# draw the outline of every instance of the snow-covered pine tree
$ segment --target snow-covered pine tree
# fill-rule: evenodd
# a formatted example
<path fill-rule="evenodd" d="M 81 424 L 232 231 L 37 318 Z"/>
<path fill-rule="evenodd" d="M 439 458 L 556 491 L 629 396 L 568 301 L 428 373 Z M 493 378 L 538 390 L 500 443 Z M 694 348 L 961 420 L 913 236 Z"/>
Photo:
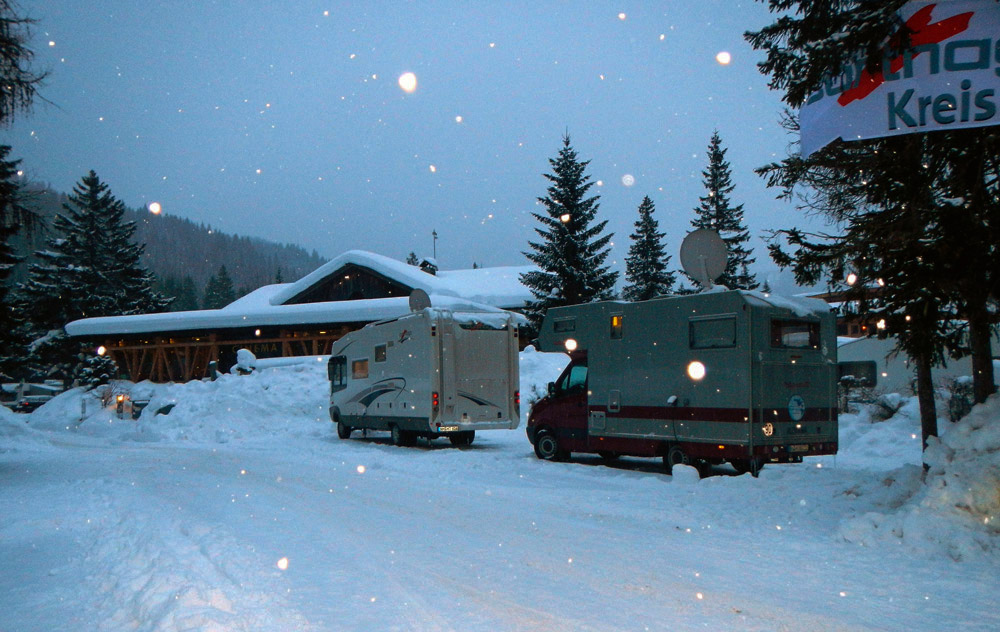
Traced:
<path fill-rule="evenodd" d="M 418 266 L 420 262 L 415 252 L 411 251 L 405 259 L 405 263 L 414 266 Z"/>
<path fill-rule="evenodd" d="M 563 137 L 563 145 L 555 159 L 548 159 L 553 172 L 543 176 L 552 183 L 547 190 L 547 196 L 538 198 L 546 213 L 532 213 L 542 226 L 534 229 L 542 240 L 529 243 L 531 251 L 522 253 L 540 269 L 521 275 L 521 282 L 528 287 L 535 298 L 526 305 L 525 312 L 536 332 L 548 308 L 611 299 L 618 274 L 603 264 L 610 253 L 609 243 L 613 234 L 601 235 L 607 225 L 607 220 L 594 223 L 599 204 L 599 196 L 586 197 L 592 184 L 585 170 L 590 161 L 579 161 L 568 134 Z"/>
<path fill-rule="evenodd" d="M 67 339 L 62 327 L 67 323 L 80 318 L 137 314 L 162 311 L 170 302 L 153 290 L 153 277 L 141 264 L 143 246 L 133 243 L 132 237 L 136 229 L 134 222 L 123 221 L 124 205 L 112 195 L 108 186 L 92 171 L 81 179 L 53 222 L 53 235 L 47 242 L 46 248 L 35 253 L 37 263 L 30 265 L 28 281 L 20 287 L 19 300 L 29 318 L 33 342 L 31 348 L 32 364 L 44 374 L 57 373 L 69 378 L 78 360 L 79 343 Z"/>
<path fill-rule="evenodd" d="M 693 229 L 707 229 L 717 231 L 727 246 L 728 253 L 727 266 L 717 283 L 731 289 L 756 289 L 759 285 L 754 276 L 749 271 L 749 265 L 756 261 L 751 256 L 753 251 L 747 246 L 750 237 L 749 232 L 743 221 L 743 204 L 732 206 L 729 197 L 735 188 L 731 180 L 730 164 L 725 159 L 727 149 L 723 147 L 717 130 L 712 135 L 708 149 L 709 163 L 707 169 L 702 172 L 706 195 L 699 198 L 701 204 L 695 210 L 696 217 L 691 222 Z"/>
<path fill-rule="evenodd" d="M 627 283 L 622 292 L 623 298 L 630 301 L 640 301 L 671 293 L 676 280 L 674 273 L 667 269 L 671 257 L 666 254 L 663 239 L 666 234 L 658 231 L 659 225 L 653 214 L 655 207 L 651 199 L 647 195 L 638 206 L 639 217 L 635 223 L 635 232 L 630 235 L 632 241 L 626 260 L 626 277 Z"/>
<path fill-rule="evenodd" d="M 0 381 L 9 381 L 21 376 L 19 371 L 25 353 L 24 322 L 20 310 L 15 309 L 10 279 L 13 267 L 22 259 L 15 254 L 11 241 L 23 228 L 30 227 L 38 221 L 37 216 L 27 207 L 18 176 L 18 167 L 20 160 L 9 160 L 10 146 L 0 144 Z"/>
<path fill-rule="evenodd" d="M 231 303 L 235 300 L 236 296 L 232 280 L 228 273 L 225 265 L 222 265 L 216 274 L 210 278 L 206 286 L 204 297 L 202 304 L 204 309 L 219 309 Z"/>

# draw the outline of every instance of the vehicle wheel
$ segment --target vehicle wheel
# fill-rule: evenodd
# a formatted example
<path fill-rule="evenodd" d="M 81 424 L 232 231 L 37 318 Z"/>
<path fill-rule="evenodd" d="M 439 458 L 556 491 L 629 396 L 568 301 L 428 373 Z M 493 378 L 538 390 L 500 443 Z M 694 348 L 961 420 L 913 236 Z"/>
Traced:
<path fill-rule="evenodd" d="M 663 458 L 664 468 L 667 474 L 672 474 L 672 470 L 675 465 L 686 465 L 690 464 L 690 460 L 687 454 L 677 445 L 673 445 L 669 449 L 667 453 Z"/>
<path fill-rule="evenodd" d="M 730 463 L 737 473 L 741 475 L 749 472 L 753 477 L 757 477 L 764 464 L 759 459 L 753 458 L 751 459 L 734 459 L 730 460 Z"/>
<path fill-rule="evenodd" d="M 337 424 L 337 434 L 340 439 L 348 439 L 352 432 L 352 428 L 348 426 L 338 419 Z"/>
<path fill-rule="evenodd" d="M 475 431 L 465 431 L 450 435 L 449 438 L 453 446 L 459 447 L 463 447 L 471 445 L 475 438 Z"/>
<path fill-rule="evenodd" d="M 543 430 L 536 435 L 534 450 L 537 457 L 543 460 L 558 461 L 566 458 L 567 454 L 561 450 L 556 437 L 551 431 Z"/>
<path fill-rule="evenodd" d="M 401 447 L 406 447 L 414 445 L 415 441 L 415 435 L 408 431 L 403 430 L 397 425 L 393 425 L 391 428 L 391 434 L 393 445 Z"/>
<path fill-rule="evenodd" d="M 619 458 L 618 454 L 610 451 L 602 450 L 598 451 L 598 455 L 602 458 L 601 459 L 607 463 L 610 463 L 615 461 Z"/>

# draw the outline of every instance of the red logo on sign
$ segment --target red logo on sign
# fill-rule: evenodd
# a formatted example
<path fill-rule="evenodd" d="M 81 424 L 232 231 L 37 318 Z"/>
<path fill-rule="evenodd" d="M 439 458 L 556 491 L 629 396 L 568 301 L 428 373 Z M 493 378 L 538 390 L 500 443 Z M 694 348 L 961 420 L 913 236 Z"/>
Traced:
<path fill-rule="evenodd" d="M 931 24 L 931 14 L 937 5 L 931 4 L 919 10 L 907 20 L 906 26 L 910 33 L 910 45 L 914 47 L 930 44 L 938 44 L 968 29 L 973 12 L 966 12 Z M 845 106 L 856 100 L 863 100 L 885 82 L 882 69 L 871 74 L 866 68 L 862 73 L 860 78 L 855 86 L 843 92 L 837 100 L 840 105 Z M 890 61 L 890 70 L 894 73 L 902 70 L 904 62 L 903 56 L 899 56 Z M 921 51 L 913 53 L 914 58 L 920 55 Z"/>

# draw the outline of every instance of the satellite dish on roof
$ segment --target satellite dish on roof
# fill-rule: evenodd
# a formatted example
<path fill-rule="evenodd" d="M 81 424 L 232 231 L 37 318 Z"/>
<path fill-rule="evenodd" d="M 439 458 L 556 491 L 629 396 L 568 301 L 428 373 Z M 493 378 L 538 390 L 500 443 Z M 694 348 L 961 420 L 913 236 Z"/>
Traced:
<path fill-rule="evenodd" d="M 416 312 L 420 311 L 431 306 L 431 301 L 427 292 L 419 288 L 412 291 L 409 297 L 409 306 L 411 311 Z"/>
<path fill-rule="evenodd" d="M 685 273 L 705 288 L 711 288 L 714 282 L 726 269 L 728 253 L 725 243 L 716 231 L 705 229 L 699 229 L 688 234 L 682 242 L 680 250 L 680 257 Z"/>

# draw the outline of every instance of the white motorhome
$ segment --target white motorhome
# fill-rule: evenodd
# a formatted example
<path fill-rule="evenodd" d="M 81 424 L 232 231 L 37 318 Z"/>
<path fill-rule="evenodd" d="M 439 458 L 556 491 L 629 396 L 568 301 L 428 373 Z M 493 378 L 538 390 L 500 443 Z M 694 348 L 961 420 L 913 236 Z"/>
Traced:
<path fill-rule="evenodd" d="M 905 352 L 896 350 L 897 340 L 892 338 L 865 337 L 867 338 L 838 338 L 838 370 L 840 379 L 848 375 L 855 377 L 875 395 L 889 393 L 914 394 L 915 366 L 909 357 Z M 972 375 L 971 358 L 967 356 L 959 359 L 947 359 L 946 364 L 932 368 L 933 381 L 936 387 L 947 387 L 954 378 Z M 995 333 L 991 340 L 994 360 L 1000 359 L 1000 335 Z"/>
<path fill-rule="evenodd" d="M 340 438 L 347 439 L 355 429 L 390 431 L 394 445 L 412 445 L 418 437 L 448 437 L 454 445 L 471 445 L 477 430 L 516 429 L 519 421 L 518 329 L 515 315 L 507 312 L 453 312 L 418 304 L 412 313 L 399 318 L 373 323 L 347 335 L 334 344 L 328 370 L 331 385 L 330 414 Z"/>

